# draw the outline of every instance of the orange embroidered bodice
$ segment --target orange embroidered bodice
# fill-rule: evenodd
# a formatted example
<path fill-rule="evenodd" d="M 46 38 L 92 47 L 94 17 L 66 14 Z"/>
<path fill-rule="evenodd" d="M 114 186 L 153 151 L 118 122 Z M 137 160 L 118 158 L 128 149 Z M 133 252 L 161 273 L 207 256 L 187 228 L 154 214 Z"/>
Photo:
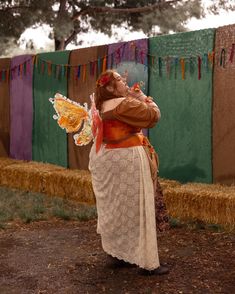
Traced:
<path fill-rule="evenodd" d="M 128 147 L 139 146 L 143 145 L 144 140 L 144 136 L 141 131 L 141 128 L 131 126 L 125 123 L 118 120 L 115 120 L 112 119 L 108 120 L 103 120 L 103 142 L 107 145 L 104 147 L 109 148 L 123 148 Z"/>

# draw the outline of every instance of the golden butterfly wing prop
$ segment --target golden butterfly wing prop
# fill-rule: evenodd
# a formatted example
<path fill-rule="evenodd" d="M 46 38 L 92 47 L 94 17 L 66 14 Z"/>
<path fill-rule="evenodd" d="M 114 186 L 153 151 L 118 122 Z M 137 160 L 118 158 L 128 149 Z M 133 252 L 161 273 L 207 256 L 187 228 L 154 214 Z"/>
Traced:
<path fill-rule="evenodd" d="M 91 129 L 91 121 L 86 102 L 84 106 L 74 101 L 73 101 L 58 93 L 56 93 L 54 98 L 50 98 L 49 101 L 52 103 L 57 115 L 54 115 L 53 117 L 61 128 L 66 130 L 67 133 L 73 133 L 78 132 L 81 128 L 81 131 L 74 135 L 75 144 L 79 146 L 86 145 L 93 139 Z"/>
<path fill-rule="evenodd" d="M 83 127 L 80 133 L 74 135 L 73 137 L 76 145 L 79 146 L 83 146 L 89 144 L 93 139 L 91 127 L 91 121 L 89 120 L 85 120 L 84 123 Z"/>
<path fill-rule="evenodd" d="M 78 131 L 81 128 L 83 121 L 89 119 L 89 114 L 87 109 L 87 105 L 83 106 L 78 103 L 75 102 L 58 93 L 56 93 L 54 98 L 50 98 L 49 101 L 52 103 L 55 110 L 57 114 L 57 116 L 53 116 L 53 118 L 58 120 L 57 121 L 58 125 L 63 129 L 64 129 L 69 133 Z"/>

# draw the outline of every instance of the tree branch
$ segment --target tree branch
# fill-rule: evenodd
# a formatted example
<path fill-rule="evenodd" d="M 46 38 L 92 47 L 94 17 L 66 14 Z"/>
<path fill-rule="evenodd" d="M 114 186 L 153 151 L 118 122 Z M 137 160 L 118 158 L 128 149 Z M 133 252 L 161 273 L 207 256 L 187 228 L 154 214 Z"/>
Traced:
<path fill-rule="evenodd" d="M 74 20 L 75 20 L 80 16 L 86 14 L 90 12 L 107 13 L 107 12 L 114 13 L 141 13 L 155 11 L 153 10 L 159 9 L 159 10 L 166 7 L 176 3 L 179 2 L 183 1 L 181 0 L 168 0 L 170 1 L 161 2 L 150 6 L 146 6 L 135 8 L 118 8 L 106 7 L 102 7 L 90 6 L 74 14 L 75 15 L 71 18 Z"/>
<path fill-rule="evenodd" d="M 31 7 L 29 6 L 25 6 L 22 5 L 18 6 L 8 7 L 0 9 L 0 12 L 7 12 L 11 10 L 11 11 L 18 10 L 31 9 Z"/>
<path fill-rule="evenodd" d="M 60 0 L 60 4 L 58 14 L 58 18 L 63 15 L 64 12 L 66 8 L 66 4 L 67 0 Z"/>
<path fill-rule="evenodd" d="M 69 43 L 70 45 L 70 42 L 74 40 L 76 38 L 77 34 L 78 33 L 74 30 L 70 36 L 65 40 L 64 44 L 65 48 L 66 48 Z"/>

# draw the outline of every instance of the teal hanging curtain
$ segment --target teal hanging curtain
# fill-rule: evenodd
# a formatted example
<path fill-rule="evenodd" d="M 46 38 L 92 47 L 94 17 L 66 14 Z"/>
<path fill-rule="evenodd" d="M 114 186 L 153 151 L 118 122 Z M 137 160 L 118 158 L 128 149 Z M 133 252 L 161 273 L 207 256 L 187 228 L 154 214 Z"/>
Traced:
<path fill-rule="evenodd" d="M 62 69 L 62 64 L 68 64 L 69 55 L 69 51 L 60 52 L 43 53 L 36 56 L 34 68 L 33 87 L 34 116 L 33 129 L 33 160 L 56 164 L 62 166 L 67 167 L 67 133 L 59 127 L 56 120 L 52 119 L 55 112 L 52 105 L 48 100 L 50 97 L 54 97 L 55 93 L 58 92 L 66 96 L 67 96 L 67 77 Z"/>
<path fill-rule="evenodd" d="M 213 51 L 214 37 L 214 29 L 205 30 L 150 38 L 149 43 L 149 54 L 153 61 L 150 68 L 149 75 L 149 95 L 154 97 L 161 110 L 162 118 L 156 127 L 150 130 L 150 139 L 159 155 L 160 161 L 160 176 L 165 178 L 174 179 L 184 182 L 201 182 L 212 183 L 212 152 L 211 131 L 212 127 L 211 123 L 212 119 L 212 68 L 206 54 Z"/>

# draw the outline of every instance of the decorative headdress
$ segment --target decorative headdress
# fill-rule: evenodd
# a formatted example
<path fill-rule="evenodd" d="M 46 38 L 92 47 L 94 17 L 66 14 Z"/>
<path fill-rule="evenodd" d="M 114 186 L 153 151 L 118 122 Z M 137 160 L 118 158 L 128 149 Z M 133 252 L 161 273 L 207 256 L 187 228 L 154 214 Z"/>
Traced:
<path fill-rule="evenodd" d="M 100 78 L 97 80 L 96 85 L 102 87 L 109 83 L 111 80 L 111 76 L 107 74 L 105 75 L 104 75 Z"/>

